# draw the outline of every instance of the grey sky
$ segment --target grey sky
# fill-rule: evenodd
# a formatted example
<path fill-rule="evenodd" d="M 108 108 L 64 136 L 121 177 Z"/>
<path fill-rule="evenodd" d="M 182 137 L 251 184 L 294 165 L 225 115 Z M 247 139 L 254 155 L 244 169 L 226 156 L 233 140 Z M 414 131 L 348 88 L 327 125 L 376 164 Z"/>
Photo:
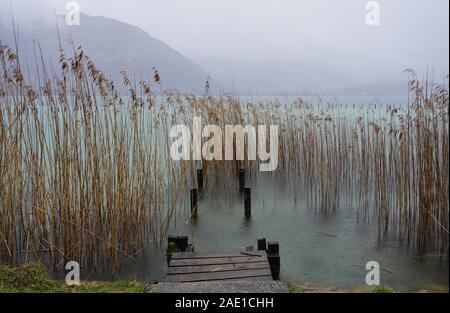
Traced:
<path fill-rule="evenodd" d="M 387 80 L 397 80 L 403 78 L 402 70 L 409 67 L 423 72 L 427 67 L 434 70 L 438 79 L 448 73 L 449 43 L 449 0 L 380 0 L 381 25 L 371 27 L 365 24 L 366 13 L 365 6 L 366 0 L 159 0 L 132 0 L 122 1 L 100 0 L 79 0 L 82 12 L 114 18 L 140 27 L 190 58 L 222 80 L 229 81 L 233 78 L 251 88 L 272 86 L 278 82 L 280 88 L 290 89 L 300 82 L 308 89 L 318 88 L 321 83 L 330 88 Z M 59 13 L 64 12 L 65 0 L 13 0 L 13 6 L 19 19 L 26 20 L 52 15 L 51 6 Z M 11 0 L 0 0 L 2 15 L 9 9 Z"/>

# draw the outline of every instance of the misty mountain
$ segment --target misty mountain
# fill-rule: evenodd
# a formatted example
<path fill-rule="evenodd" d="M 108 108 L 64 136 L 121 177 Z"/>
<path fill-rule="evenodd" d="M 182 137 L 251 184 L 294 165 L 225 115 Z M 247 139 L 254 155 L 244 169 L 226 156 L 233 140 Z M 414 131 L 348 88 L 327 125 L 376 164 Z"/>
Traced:
<path fill-rule="evenodd" d="M 80 25 L 67 26 L 62 16 L 57 18 L 57 22 L 52 25 L 46 23 L 36 24 L 32 27 L 23 27 L 19 24 L 16 28 L 18 36 L 19 55 L 24 66 L 28 68 L 31 76 L 35 73 L 35 58 L 34 51 L 39 51 L 39 45 L 45 62 L 57 69 L 58 55 L 58 28 L 60 34 L 61 42 L 66 55 L 70 56 L 75 48 L 81 46 L 84 51 L 107 76 L 115 80 L 121 80 L 120 71 L 126 71 L 131 79 L 152 81 L 153 75 L 153 66 L 158 69 L 161 79 L 161 83 L 164 89 L 171 88 L 193 91 L 202 89 L 208 74 L 203 69 L 187 58 L 161 41 L 151 36 L 146 32 L 137 27 L 113 19 L 102 17 L 97 17 L 81 14 L 80 19 Z M 0 41 L 14 47 L 13 28 L 0 24 Z"/>

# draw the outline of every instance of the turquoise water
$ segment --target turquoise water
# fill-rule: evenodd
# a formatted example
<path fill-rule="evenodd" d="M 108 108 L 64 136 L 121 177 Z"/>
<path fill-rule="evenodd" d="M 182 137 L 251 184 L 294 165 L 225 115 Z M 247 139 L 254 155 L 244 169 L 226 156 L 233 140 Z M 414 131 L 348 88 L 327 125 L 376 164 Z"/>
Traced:
<path fill-rule="evenodd" d="M 182 209 L 176 218 L 176 224 L 169 233 L 187 235 L 197 251 L 219 252 L 244 250 L 249 246 L 256 246 L 257 238 L 265 238 L 269 241 L 278 241 L 280 245 L 281 267 L 281 279 L 288 282 L 308 283 L 341 287 L 356 287 L 365 285 L 366 263 L 370 261 L 377 261 L 381 269 L 380 276 L 381 284 L 406 291 L 433 286 L 448 287 L 449 264 L 447 256 L 440 257 L 430 254 L 417 254 L 414 250 L 402 245 L 394 238 L 378 239 L 375 217 L 367 223 L 358 221 L 356 208 L 341 206 L 334 212 L 323 214 L 307 207 L 305 196 L 299 195 L 295 202 L 292 188 L 266 178 L 252 184 L 252 215 L 250 219 L 245 219 L 243 197 L 238 190 L 223 192 L 206 188 L 198 205 L 198 217 L 195 223 L 188 222 L 189 201 L 188 196 L 182 205 Z M 121 270 L 119 277 L 124 278 L 133 277 L 145 281 L 164 281 L 167 267 L 164 253 L 165 243 L 159 248 L 153 245 L 149 247 L 133 261 L 129 261 Z M 85 273 L 92 279 L 112 278 L 109 274 L 101 274 Z"/>
<path fill-rule="evenodd" d="M 313 105 L 335 105 L 339 104 L 344 106 L 353 107 L 353 105 L 358 106 L 365 106 L 363 107 L 371 106 L 375 107 L 377 105 L 385 106 L 389 105 L 402 106 L 408 104 L 408 96 L 334 96 L 280 96 L 276 97 L 268 96 L 242 96 L 238 98 L 244 102 L 249 102 L 272 101 L 276 99 L 283 103 L 292 103 L 298 99 L 302 99 L 307 102 Z"/>
<path fill-rule="evenodd" d="M 290 187 L 280 187 L 269 180 L 252 185 L 252 216 L 250 220 L 245 219 L 242 195 L 237 194 L 231 201 L 227 195 L 206 192 L 199 204 L 199 217 L 195 224 L 182 225 L 178 227 L 179 232 L 187 234 L 191 237 L 197 251 L 232 251 L 256 244 L 258 238 L 265 238 L 269 241 L 276 241 L 280 242 L 281 268 L 281 279 L 288 281 L 309 282 L 344 287 L 351 287 L 365 285 L 365 266 L 368 261 L 377 261 L 381 268 L 381 284 L 406 289 L 435 284 L 448 287 L 448 257 L 439 257 L 425 254 L 419 255 L 403 246 L 394 239 L 378 240 L 375 218 L 372 223 L 357 222 L 357 208 L 342 206 L 335 212 L 324 215 L 307 208 L 305 197 L 300 196 L 295 202 Z"/>

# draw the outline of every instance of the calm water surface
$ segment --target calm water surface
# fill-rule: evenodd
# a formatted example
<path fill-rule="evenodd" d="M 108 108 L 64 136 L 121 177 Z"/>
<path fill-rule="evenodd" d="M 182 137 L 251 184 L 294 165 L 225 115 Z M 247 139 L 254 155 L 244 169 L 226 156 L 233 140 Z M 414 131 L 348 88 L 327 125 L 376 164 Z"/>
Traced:
<path fill-rule="evenodd" d="M 207 188 L 199 204 L 199 214 L 196 223 L 184 222 L 187 214 L 182 213 L 177 216 L 177 225 L 171 230 L 173 234 L 188 234 L 197 251 L 218 252 L 244 250 L 248 246 L 256 246 L 257 239 L 263 237 L 270 241 L 280 242 L 281 268 L 281 279 L 290 282 L 304 282 L 341 287 L 357 287 L 365 284 L 365 263 L 373 260 L 379 262 L 381 269 L 381 283 L 392 287 L 407 290 L 435 285 L 447 287 L 449 274 L 448 258 L 425 254 L 421 256 L 401 245 L 394 239 L 378 240 L 375 218 L 369 223 L 358 221 L 356 208 L 341 207 L 335 212 L 324 215 L 306 207 L 306 201 L 300 196 L 298 201 L 294 201 L 291 190 L 270 182 L 270 178 L 252 185 L 252 216 L 250 220 L 244 217 L 243 197 L 238 193 L 234 196 L 224 193 L 209 193 Z M 122 269 L 118 277 L 124 278 L 133 277 L 145 281 L 163 281 L 167 267 L 165 260 L 164 245 L 160 248 L 153 246 L 149 247 L 134 261 L 130 261 Z M 111 279 L 109 275 L 94 273 L 84 273 L 91 279 Z"/>

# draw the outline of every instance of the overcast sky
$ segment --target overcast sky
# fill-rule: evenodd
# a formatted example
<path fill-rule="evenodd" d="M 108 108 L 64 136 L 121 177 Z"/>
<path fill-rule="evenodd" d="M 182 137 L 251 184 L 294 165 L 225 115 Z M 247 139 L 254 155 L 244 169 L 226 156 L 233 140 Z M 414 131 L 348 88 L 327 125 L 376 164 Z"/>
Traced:
<path fill-rule="evenodd" d="M 109 0 L 79 0 L 81 11 L 88 14 L 110 17 L 138 26 L 183 54 L 222 80 L 229 81 L 236 79 L 254 89 L 254 84 L 273 85 L 275 80 L 289 89 L 300 81 L 305 84 L 305 88 L 315 88 L 322 80 L 327 87 L 342 87 L 386 80 L 397 80 L 403 78 L 402 69 L 413 68 L 421 72 L 427 68 L 434 70 L 438 79 L 448 73 L 449 43 L 449 0 L 380 0 L 380 26 L 370 26 L 366 24 L 366 0 L 138 0 L 117 1 Z M 11 2 L 19 22 L 49 18 L 53 13 L 53 9 L 58 13 L 64 13 L 65 0 L 0 0 L 1 16 L 10 11 Z"/>

